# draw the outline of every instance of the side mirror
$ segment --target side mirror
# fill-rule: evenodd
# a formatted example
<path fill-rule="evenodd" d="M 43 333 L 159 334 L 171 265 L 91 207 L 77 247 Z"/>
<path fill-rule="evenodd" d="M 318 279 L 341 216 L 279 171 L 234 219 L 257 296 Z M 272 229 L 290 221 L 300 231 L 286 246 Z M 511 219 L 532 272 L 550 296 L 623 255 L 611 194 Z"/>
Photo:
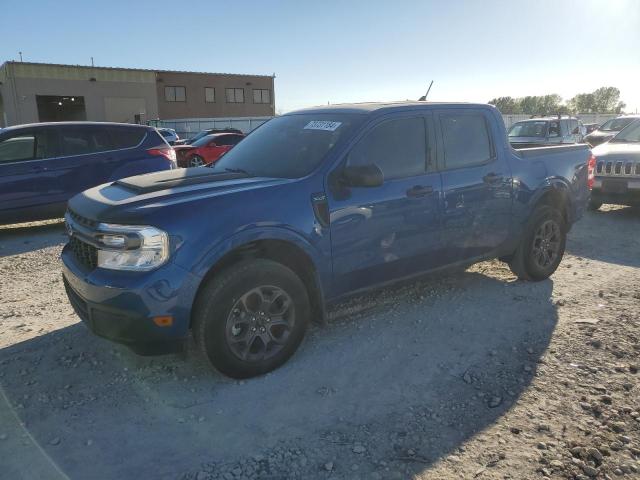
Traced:
<path fill-rule="evenodd" d="M 383 173 L 377 165 L 371 164 L 372 165 L 356 166 L 347 166 L 342 169 L 342 177 L 347 185 L 355 187 L 375 187 L 383 185 L 384 176 Z"/>

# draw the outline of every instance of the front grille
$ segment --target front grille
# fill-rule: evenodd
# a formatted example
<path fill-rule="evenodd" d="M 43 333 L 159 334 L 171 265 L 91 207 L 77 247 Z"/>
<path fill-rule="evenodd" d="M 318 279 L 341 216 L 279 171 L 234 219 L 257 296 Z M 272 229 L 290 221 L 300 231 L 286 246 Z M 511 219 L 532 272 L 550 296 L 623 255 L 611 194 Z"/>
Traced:
<path fill-rule="evenodd" d="M 71 236 L 69 243 L 70 247 L 79 263 L 92 270 L 97 268 L 97 250 L 94 246 L 84 242 L 75 236 Z"/>
<path fill-rule="evenodd" d="M 66 210 L 73 221 L 78 223 L 79 224 L 89 228 L 95 228 L 98 226 L 98 222 L 82 216 L 70 209 Z"/>
<path fill-rule="evenodd" d="M 610 176 L 636 176 L 640 175 L 640 161 L 617 161 L 615 162 L 609 161 L 607 162 L 598 162 L 596 169 L 597 174 L 603 174 Z"/>

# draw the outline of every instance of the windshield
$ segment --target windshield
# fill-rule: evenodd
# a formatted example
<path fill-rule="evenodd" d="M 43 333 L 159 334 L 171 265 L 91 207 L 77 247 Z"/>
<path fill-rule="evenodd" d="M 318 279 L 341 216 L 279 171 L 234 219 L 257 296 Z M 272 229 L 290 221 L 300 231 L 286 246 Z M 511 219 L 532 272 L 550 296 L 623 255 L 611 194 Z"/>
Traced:
<path fill-rule="evenodd" d="M 605 131 L 616 131 L 614 132 L 620 131 L 636 119 L 634 118 L 627 118 L 621 117 L 623 118 L 618 118 L 612 119 L 604 123 L 598 130 Z"/>
<path fill-rule="evenodd" d="M 213 135 L 206 135 L 201 137 L 196 141 L 191 142 L 191 146 L 195 147 L 199 147 L 206 146 L 210 141 L 214 139 Z"/>
<path fill-rule="evenodd" d="M 189 139 L 189 142 L 192 143 L 200 139 L 208 134 L 206 131 L 201 131 L 193 137 Z"/>
<path fill-rule="evenodd" d="M 516 123 L 509 129 L 508 136 L 511 137 L 545 137 L 546 131 L 547 121 L 529 121 L 527 122 L 520 122 Z"/>
<path fill-rule="evenodd" d="M 363 121 L 366 116 L 358 114 L 342 114 L 322 113 L 320 114 L 288 115 L 275 118 L 260 126 L 214 164 L 216 170 L 238 170 L 253 176 L 259 176 L 281 178 L 299 178 L 308 174 L 317 167 L 328 152 L 353 129 Z"/>
<path fill-rule="evenodd" d="M 621 143 L 640 143 L 640 120 L 636 120 L 625 128 L 613 138 L 610 142 Z"/>

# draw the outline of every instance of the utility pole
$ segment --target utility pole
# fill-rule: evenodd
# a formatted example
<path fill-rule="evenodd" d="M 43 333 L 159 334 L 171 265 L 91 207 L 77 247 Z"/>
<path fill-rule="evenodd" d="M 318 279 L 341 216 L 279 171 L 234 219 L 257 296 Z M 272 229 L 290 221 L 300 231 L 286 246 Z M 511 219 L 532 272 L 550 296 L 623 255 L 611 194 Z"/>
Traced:
<path fill-rule="evenodd" d="M 94 67 L 94 57 L 91 57 L 91 66 Z"/>
<path fill-rule="evenodd" d="M 21 64 L 23 62 L 23 58 L 21 50 L 19 53 L 20 60 Z"/>

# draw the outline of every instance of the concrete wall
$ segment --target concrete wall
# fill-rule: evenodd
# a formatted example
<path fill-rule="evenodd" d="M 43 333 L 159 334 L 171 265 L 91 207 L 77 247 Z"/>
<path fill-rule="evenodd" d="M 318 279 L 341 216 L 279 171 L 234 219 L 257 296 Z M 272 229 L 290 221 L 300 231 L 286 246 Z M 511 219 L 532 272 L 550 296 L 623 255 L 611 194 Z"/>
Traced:
<path fill-rule="evenodd" d="M 125 70 L 67 66 L 26 64 L 7 62 L 4 66 L 3 80 L 0 89 L 3 99 L 3 103 L 9 125 L 39 122 L 36 95 L 84 96 L 87 120 L 92 121 L 120 121 L 133 122 L 133 115 L 137 113 L 145 113 L 145 119 L 158 118 L 158 108 L 155 84 L 155 73 L 136 70 Z"/>
<path fill-rule="evenodd" d="M 267 76 L 234 75 L 230 74 L 209 74 L 174 72 L 158 72 L 156 81 L 159 117 L 161 119 L 202 118 L 229 117 L 258 117 L 275 115 L 274 81 L 273 77 Z M 186 102 L 166 102 L 165 97 L 165 86 L 184 86 L 186 90 Z M 226 88 L 244 88 L 244 103 L 226 103 Z M 270 93 L 270 104 L 259 104 L 253 103 L 253 89 L 268 89 Z M 205 103 L 205 87 L 215 87 L 215 103 Z"/>

